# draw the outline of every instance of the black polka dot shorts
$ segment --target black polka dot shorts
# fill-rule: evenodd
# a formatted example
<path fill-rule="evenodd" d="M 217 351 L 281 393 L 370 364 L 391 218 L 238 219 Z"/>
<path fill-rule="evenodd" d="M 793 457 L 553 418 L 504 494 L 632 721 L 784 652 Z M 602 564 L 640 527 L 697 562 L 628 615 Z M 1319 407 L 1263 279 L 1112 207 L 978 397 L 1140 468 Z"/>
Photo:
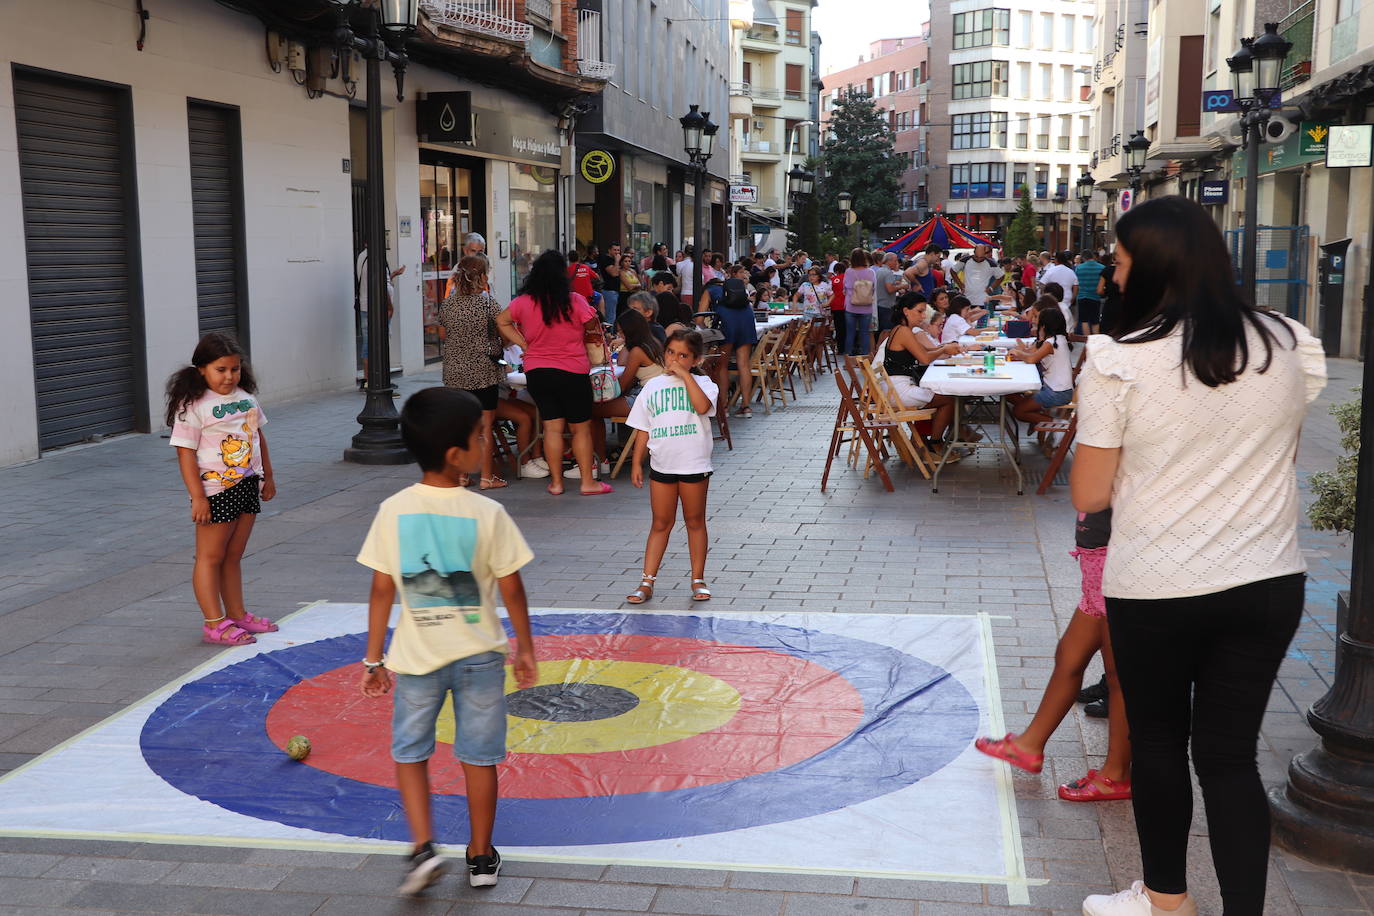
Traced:
<path fill-rule="evenodd" d="M 211 523 L 222 523 L 234 521 L 242 514 L 259 514 L 261 510 L 260 497 L 260 479 L 256 474 L 244 478 L 233 486 L 209 497 Z"/>

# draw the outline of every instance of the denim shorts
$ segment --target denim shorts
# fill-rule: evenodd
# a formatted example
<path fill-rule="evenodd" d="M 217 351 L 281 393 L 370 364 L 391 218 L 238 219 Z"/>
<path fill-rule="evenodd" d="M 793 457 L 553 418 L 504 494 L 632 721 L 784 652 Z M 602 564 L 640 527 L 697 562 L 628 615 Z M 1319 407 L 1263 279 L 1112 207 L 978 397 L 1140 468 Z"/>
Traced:
<path fill-rule="evenodd" d="M 425 675 L 396 674 L 392 732 L 392 758 L 398 764 L 428 761 L 435 751 L 437 718 L 448 695 L 452 694 L 455 719 L 453 754 L 460 762 L 478 766 L 494 765 L 504 760 L 506 751 L 505 656 L 498 652 L 488 652 L 460 659 Z"/>
<path fill-rule="evenodd" d="M 1031 397 L 1043 408 L 1053 408 L 1067 405 L 1073 400 L 1074 392 L 1073 388 L 1057 391 L 1052 389 L 1046 384 L 1042 384 L 1042 388 Z"/>

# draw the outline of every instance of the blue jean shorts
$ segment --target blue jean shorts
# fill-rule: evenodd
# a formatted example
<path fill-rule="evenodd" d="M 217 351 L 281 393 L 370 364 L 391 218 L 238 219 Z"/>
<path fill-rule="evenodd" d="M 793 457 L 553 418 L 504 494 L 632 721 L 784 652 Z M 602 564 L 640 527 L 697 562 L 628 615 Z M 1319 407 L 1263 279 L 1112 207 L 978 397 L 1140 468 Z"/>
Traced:
<path fill-rule="evenodd" d="M 462 763 L 479 766 L 495 765 L 506 758 L 505 656 L 498 652 L 487 652 L 457 660 L 425 675 L 396 674 L 392 732 L 392 758 L 397 763 L 424 762 L 434 755 L 437 719 L 447 697 L 452 694 L 455 719 L 453 754 Z"/>
<path fill-rule="evenodd" d="M 1060 407 L 1068 404 L 1073 400 L 1074 392 L 1073 388 L 1057 391 L 1052 389 L 1046 384 L 1042 384 L 1042 388 L 1031 397 L 1043 408 L 1051 408 Z"/>

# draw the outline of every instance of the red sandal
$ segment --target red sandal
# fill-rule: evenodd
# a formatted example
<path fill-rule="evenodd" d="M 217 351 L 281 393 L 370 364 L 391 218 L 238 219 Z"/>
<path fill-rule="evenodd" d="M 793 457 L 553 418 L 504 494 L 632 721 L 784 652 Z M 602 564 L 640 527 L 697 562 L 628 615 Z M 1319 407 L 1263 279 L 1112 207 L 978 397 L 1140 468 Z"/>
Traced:
<path fill-rule="evenodd" d="M 979 738 L 975 741 L 975 748 L 981 752 L 1025 771 L 1035 774 L 1040 773 L 1043 767 L 1044 754 L 1033 754 L 1022 750 L 1013 743 L 1014 734 L 1008 733 L 1003 739 Z"/>
<path fill-rule="evenodd" d="M 1084 777 L 1058 787 L 1058 795 L 1060 799 L 1072 802 L 1088 802 L 1126 800 L 1133 798 L 1130 780 L 1116 781 L 1100 775 L 1098 771 L 1090 769 Z"/>
<path fill-rule="evenodd" d="M 256 638 L 238 626 L 237 623 L 225 617 L 213 623 L 208 621 L 203 625 L 203 642 L 208 644 L 228 646 L 240 646 L 256 643 Z"/>

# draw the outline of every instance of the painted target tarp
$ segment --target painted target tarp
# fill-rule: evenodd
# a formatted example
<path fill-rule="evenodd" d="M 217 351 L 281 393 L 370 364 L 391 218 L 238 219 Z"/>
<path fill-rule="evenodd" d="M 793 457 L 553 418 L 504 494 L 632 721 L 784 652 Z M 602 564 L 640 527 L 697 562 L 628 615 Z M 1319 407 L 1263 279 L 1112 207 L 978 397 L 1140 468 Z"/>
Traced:
<path fill-rule="evenodd" d="M 540 667 L 537 683 L 521 690 L 508 675 L 508 760 L 501 766 L 497 840 L 507 855 L 740 867 L 816 869 L 1018 880 L 1020 869 L 1006 776 L 970 748 L 973 737 L 990 728 L 987 624 L 977 618 L 775 614 L 727 615 L 546 610 L 532 616 Z M 254 646 L 234 649 L 0 782 L 0 833 L 102 836 L 325 848 L 398 844 L 408 837 L 389 752 L 390 699 L 365 699 L 357 689 L 367 610 L 360 605 L 321 604 L 306 609 Z M 452 755 L 453 720 L 445 709 L 431 766 L 436 828 L 441 842 L 460 845 L 466 837 L 466 800 L 461 768 Z M 310 738 L 312 753 L 298 764 L 283 751 L 294 734 Z"/>

